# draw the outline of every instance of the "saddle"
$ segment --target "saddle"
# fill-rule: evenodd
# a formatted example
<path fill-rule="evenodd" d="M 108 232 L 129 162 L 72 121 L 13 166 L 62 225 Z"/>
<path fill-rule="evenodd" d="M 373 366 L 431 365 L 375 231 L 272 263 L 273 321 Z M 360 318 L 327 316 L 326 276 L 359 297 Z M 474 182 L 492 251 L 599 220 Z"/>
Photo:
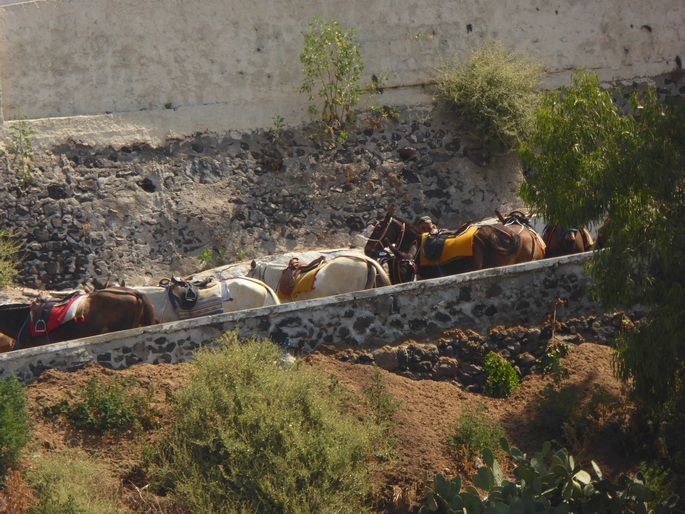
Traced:
<path fill-rule="evenodd" d="M 213 277 L 208 277 L 201 281 L 180 281 L 173 278 L 173 282 L 168 279 L 163 279 L 159 285 L 163 287 L 167 287 L 168 293 L 173 306 L 177 309 L 176 300 L 178 300 L 178 308 L 185 310 L 192 310 L 196 305 L 200 296 L 199 290 L 207 287 L 213 281 Z M 177 295 L 173 291 L 178 291 Z"/>
<path fill-rule="evenodd" d="M 442 254 L 445 244 L 448 239 L 455 238 L 462 234 L 471 226 L 472 222 L 470 221 L 463 224 L 455 230 L 441 229 L 436 232 L 427 235 L 423 244 L 423 252 L 425 257 L 430 260 L 438 260 Z"/>
<path fill-rule="evenodd" d="M 478 228 L 468 223 L 455 230 L 440 230 L 434 234 L 424 234 L 418 256 L 418 261 L 420 266 L 427 266 L 443 264 L 454 259 L 473 255 L 472 245 L 473 237 Z"/>
<path fill-rule="evenodd" d="M 80 292 L 75 292 L 64 298 L 60 299 L 48 298 L 40 298 L 31 304 L 30 311 L 30 331 L 32 337 L 39 337 L 47 334 L 55 328 L 68 321 L 74 319 L 75 305 L 76 300 L 84 296 Z"/>
<path fill-rule="evenodd" d="M 288 265 L 283 271 L 279 282 L 277 294 L 281 298 L 292 298 L 295 293 L 296 286 L 307 274 L 311 273 L 311 283 L 315 280 L 316 271 L 325 263 L 325 256 L 321 256 L 307 264 L 305 264 L 297 258 L 293 258 L 289 261 Z M 314 288 L 312 286 L 310 290 Z"/>
<path fill-rule="evenodd" d="M 520 234 L 524 227 L 528 229 L 539 246 L 542 248 L 543 252 L 546 251 L 547 244 L 544 242 L 544 238 L 539 235 L 532 225 L 529 215 L 527 215 L 520 211 L 516 210 L 512 211 L 505 219 L 498 211 L 494 211 L 504 227 L 510 227 L 517 224 L 521 228 L 518 233 Z"/>
<path fill-rule="evenodd" d="M 533 229 L 530 219 L 529 215 L 527 215 L 521 211 L 515 210 L 508 214 L 505 219 L 499 211 L 495 210 L 496 215 L 502 224 L 506 226 L 511 225 L 517 225 L 524 226 L 530 229 Z"/>
<path fill-rule="evenodd" d="M 214 283 L 214 277 L 209 277 L 201 281 L 195 280 L 186 281 L 176 279 L 172 277 L 172 279 L 163 279 L 158 285 L 166 288 L 170 303 L 176 312 L 179 319 L 183 320 L 222 313 L 224 312 L 222 303 L 225 295 L 230 302 L 230 295 L 226 287 L 220 283 Z"/>

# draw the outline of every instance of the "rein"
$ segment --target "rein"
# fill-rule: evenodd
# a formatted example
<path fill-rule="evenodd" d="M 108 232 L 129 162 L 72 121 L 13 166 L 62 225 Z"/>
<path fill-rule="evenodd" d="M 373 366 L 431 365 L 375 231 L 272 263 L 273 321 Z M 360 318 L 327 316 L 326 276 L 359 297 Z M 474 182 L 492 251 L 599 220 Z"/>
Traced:
<path fill-rule="evenodd" d="M 26 319 L 19 330 L 16 338 L 15 343 L 13 350 L 16 350 L 21 349 L 21 337 L 24 330 L 31 316 L 30 311 L 29 312 L 29 313 L 26 318 Z M 48 340 L 49 342 L 49 337 Z"/>

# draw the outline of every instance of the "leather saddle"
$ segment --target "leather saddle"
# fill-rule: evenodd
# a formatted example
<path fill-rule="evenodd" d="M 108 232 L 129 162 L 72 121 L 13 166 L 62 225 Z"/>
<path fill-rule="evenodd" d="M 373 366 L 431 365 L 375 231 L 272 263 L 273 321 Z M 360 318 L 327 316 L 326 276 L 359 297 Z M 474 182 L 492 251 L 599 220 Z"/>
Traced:
<path fill-rule="evenodd" d="M 164 279 L 160 281 L 159 285 L 167 288 L 168 294 L 174 308 L 177 306 L 185 310 L 190 310 L 196 305 L 199 298 L 199 290 L 207 287 L 215 279 L 210 276 L 203 280 L 188 281 L 176 279 L 174 276 L 170 279 Z"/>
<path fill-rule="evenodd" d="M 56 327 L 60 325 L 64 317 L 69 306 L 82 293 L 74 292 L 65 297 L 57 299 L 49 297 L 43 297 L 38 299 L 31 304 L 30 313 L 30 325 L 31 332 L 34 337 L 46 334 Z"/>
<path fill-rule="evenodd" d="M 424 257 L 429 260 L 439 260 L 443 252 L 446 241 L 452 238 L 457 237 L 465 232 L 472 224 L 470 221 L 463 224 L 455 230 L 440 229 L 435 233 L 428 234 L 425 239 L 422 249 Z"/>
<path fill-rule="evenodd" d="M 283 271 L 279 282 L 278 293 L 284 297 L 291 297 L 299 276 L 319 268 L 325 261 L 325 256 L 321 256 L 307 264 L 304 263 L 297 258 L 293 258 L 290 260 L 288 265 Z"/>

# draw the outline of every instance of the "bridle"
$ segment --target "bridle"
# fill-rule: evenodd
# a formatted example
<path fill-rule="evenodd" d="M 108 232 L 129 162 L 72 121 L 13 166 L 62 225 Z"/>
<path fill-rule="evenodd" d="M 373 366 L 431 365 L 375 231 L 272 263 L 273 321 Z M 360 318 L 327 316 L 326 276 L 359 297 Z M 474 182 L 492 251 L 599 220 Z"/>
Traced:
<path fill-rule="evenodd" d="M 390 246 L 390 244 L 395 244 L 399 249 L 403 241 L 405 235 L 406 223 L 399 221 L 392 217 L 390 217 L 387 222 L 385 228 L 380 236 L 376 239 L 369 237 L 367 244 L 370 242 L 374 243 L 374 251 L 378 245 L 385 246 Z M 385 237 L 390 227 L 394 223 L 401 224 L 399 242 L 392 243 Z M 377 227 L 386 220 L 381 220 L 376 223 L 376 227 Z M 384 240 L 388 241 L 388 245 L 384 245 Z"/>
<path fill-rule="evenodd" d="M 390 262 L 389 266 L 391 266 L 391 275 L 397 277 L 399 283 L 409 282 L 415 279 L 418 272 L 417 265 L 413 259 L 405 259 L 394 257 Z M 413 273 L 412 279 L 407 280 L 403 280 L 402 267 L 403 262 Z"/>

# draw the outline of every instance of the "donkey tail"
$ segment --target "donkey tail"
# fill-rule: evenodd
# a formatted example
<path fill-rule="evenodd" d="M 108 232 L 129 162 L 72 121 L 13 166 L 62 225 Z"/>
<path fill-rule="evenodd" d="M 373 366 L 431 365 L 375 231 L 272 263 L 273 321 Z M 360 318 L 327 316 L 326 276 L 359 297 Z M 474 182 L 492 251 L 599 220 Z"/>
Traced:
<path fill-rule="evenodd" d="M 153 325 L 158 323 L 153 305 L 147 295 L 136 291 L 135 295 L 142 308 L 138 313 L 134 328 L 144 326 Z"/>
<path fill-rule="evenodd" d="M 371 258 L 367 258 L 367 281 L 366 288 L 368 289 L 376 287 L 382 287 L 392 285 L 392 283 L 386 272 L 378 262 Z"/>

